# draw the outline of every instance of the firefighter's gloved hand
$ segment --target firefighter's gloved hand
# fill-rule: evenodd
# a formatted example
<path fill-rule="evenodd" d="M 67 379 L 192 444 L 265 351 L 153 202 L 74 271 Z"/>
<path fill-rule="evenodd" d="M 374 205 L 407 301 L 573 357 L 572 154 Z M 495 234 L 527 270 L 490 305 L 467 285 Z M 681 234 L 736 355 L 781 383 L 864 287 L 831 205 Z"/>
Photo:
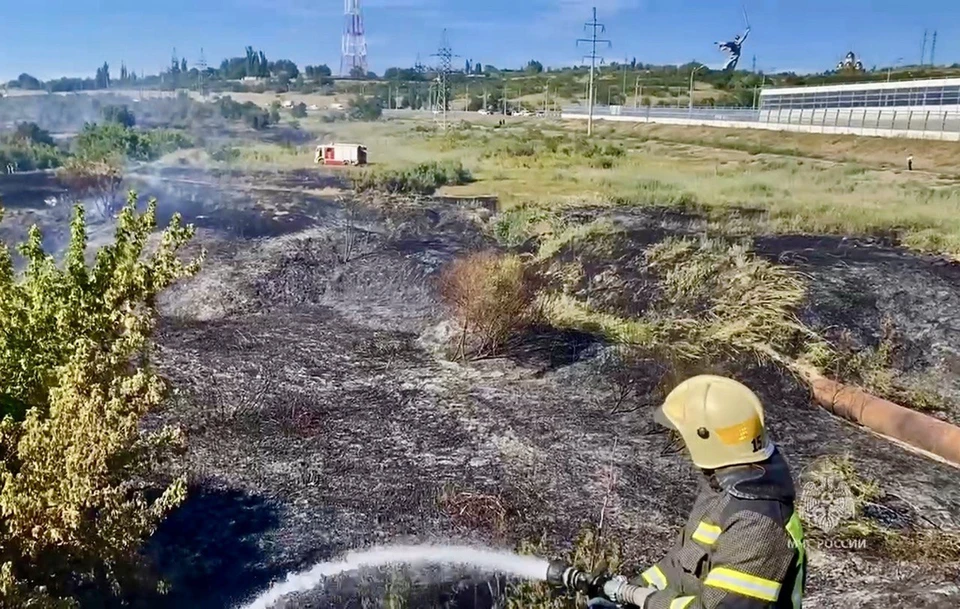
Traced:
<path fill-rule="evenodd" d="M 618 604 L 623 600 L 619 597 L 623 589 L 627 584 L 627 578 L 621 575 L 612 578 L 606 582 L 603 587 L 603 595 L 615 604 Z"/>
<path fill-rule="evenodd" d="M 636 607 L 643 608 L 647 597 L 658 590 L 652 587 L 641 587 L 628 584 L 626 578 L 621 575 L 610 580 L 604 584 L 603 592 L 606 597 L 616 605 L 628 604 Z"/>

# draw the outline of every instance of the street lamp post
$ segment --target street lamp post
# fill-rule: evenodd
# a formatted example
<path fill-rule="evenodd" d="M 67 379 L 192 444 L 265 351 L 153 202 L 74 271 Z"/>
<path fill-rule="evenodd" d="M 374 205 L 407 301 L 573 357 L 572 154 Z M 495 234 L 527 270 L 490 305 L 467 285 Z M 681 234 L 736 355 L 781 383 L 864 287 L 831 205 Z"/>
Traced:
<path fill-rule="evenodd" d="M 698 71 L 706 66 L 701 65 L 696 67 L 691 71 L 689 93 L 689 110 L 692 115 L 693 105 L 694 81 L 694 77 L 697 71 Z"/>
<path fill-rule="evenodd" d="M 896 61 L 894 66 L 888 69 L 887 82 L 890 82 L 891 78 L 892 70 L 897 67 L 899 67 L 900 63 L 903 61 L 903 57 L 899 57 Z"/>
<path fill-rule="evenodd" d="M 758 98 L 759 94 L 765 86 L 765 80 L 767 71 L 773 72 L 777 69 L 774 67 L 770 67 L 766 69 L 761 68 L 762 82 L 759 89 L 755 89 L 754 104 L 754 109 L 758 108 Z"/>

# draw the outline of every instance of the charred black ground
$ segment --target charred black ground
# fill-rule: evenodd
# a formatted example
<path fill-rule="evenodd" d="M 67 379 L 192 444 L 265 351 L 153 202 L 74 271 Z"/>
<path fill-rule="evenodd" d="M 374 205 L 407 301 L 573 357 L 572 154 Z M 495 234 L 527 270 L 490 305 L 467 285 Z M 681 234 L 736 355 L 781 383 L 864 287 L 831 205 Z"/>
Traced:
<path fill-rule="evenodd" d="M 167 295 L 156 360 L 180 393 L 160 418 L 184 425 L 190 447 L 177 472 L 187 474 L 192 490 L 187 501 L 160 529 L 149 550 L 173 591 L 150 606 L 228 608 L 264 589 L 273 579 L 349 549 L 396 541 L 476 541 L 505 547 L 543 535 L 557 549 L 568 546 L 584 523 L 597 520 L 611 467 L 619 477 L 606 515 L 611 532 L 623 541 L 628 568 L 638 569 L 662 555 L 694 498 L 696 475 L 679 457 L 658 457 L 660 438 L 646 435 L 648 409 L 611 417 L 615 389 L 606 368 L 612 347 L 591 336 L 551 333 L 532 337 L 502 358 L 463 365 L 435 357 L 434 350 L 451 331 L 433 283 L 439 268 L 464 252 L 495 245 L 474 220 L 488 208 L 474 201 L 427 200 L 387 211 L 316 192 L 337 185 L 332 178 L 306 174 L 231 175 L 172 169 L 139 179 L 142 195 L 159 197 L 164 215 L 179 210 L 200 227 L 197 241 L 208 249 L 207 265 L 198 277 Z M 843 331 L 864 346 L 878 343 L 885 317 L 905 335 L 902 374 L 936 381 L 950 408 L 940 416 L 956 418 L 960 373 L 960 272 L 956 267 L 881 244 L 806 235 L 756 238 L 757 252 L 810 274 L 814 283 L 803 319 L 822 332 Z M 798 473 L 820 455 L 852 453 L 856 465 L 928 515 L 949 522 L 960 522 L 960 495 L 956 470 L 909 453 L 836 419 L 811 404 L 807 390 L 776 369 L 730 363 L 766 399 L 773 435 Z M 869 548 L 855 551 L 827 547 L 812 552 L 809 607 L 955 607 L 960 601 L 959 573 L 881 559 Z M 703 220 L 691 215 L 620 210 L 603 212 L 627 228 L 638 248 L 672 234 L 696 234 Z M 437 497 L 452 489 L 497 497 L 506 511 L 504 529 L 466 523 L 443 509 Z M 43 207 L 38 194 L 22 195 L 1 226 L 5 242 L 36 220 L 56 235 L 63 207 Z M 411 606 L 493 606 L 485 586 L 427 586 Z M 384 584 L 352 582 L 297 599 L 290 607 L 345 606 Z"/>

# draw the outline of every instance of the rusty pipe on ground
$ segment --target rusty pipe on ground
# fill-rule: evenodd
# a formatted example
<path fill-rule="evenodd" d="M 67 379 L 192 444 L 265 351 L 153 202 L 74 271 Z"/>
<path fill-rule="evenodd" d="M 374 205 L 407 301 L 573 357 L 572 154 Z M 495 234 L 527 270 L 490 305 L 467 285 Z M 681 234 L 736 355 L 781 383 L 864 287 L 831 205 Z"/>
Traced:
<path fill-rule="evenodd" d="M 816 402 L 831 413 L 866 427 L 876 432 L 960 467 L 960 427 L 872 395 L 856 387 L 848 386 L 824 377 L 815 370 L 797 365 L 795 367 L 807 381 Z"/>

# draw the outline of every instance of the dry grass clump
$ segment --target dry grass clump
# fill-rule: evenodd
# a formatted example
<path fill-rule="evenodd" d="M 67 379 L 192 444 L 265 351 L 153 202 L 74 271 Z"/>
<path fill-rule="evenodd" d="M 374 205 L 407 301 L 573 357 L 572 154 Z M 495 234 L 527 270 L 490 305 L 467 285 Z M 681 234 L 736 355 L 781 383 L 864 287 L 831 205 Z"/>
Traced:
<path fill-rule="evenodd" d="M 532 325 L 538 316 L 533 306 L 537 290 L 535 275 L 518 255 L 500 255 L 490 250 L 471 254 L 455 261 L 444 271 L 440 279 L 440 294 L 451 308 L 462 330 L 456 354 L 463 358 L 468 352 L 475 356 L 495 355 L 504 345 L 508 339 Z"/>
<path fill-rule="evenodd" d="M 438 498 L 438 504 L 441 510 L 457 525 L 472 530 L 485 530 L 499 536 L 505 533 L 508 513 L 507 509 L 500 497 L 489 494 L 459 490 L 449 487 L 445 487 Z"/>
<path fill-rule="evenodd" d="M 629 319 L 595 309 L 590 302 L 559 294 L 544 295 L 541 304 L 546 317 L 553 325 L 599 333 L 617 343 L 630 344 L 663 353 L 677 360 L 706 360 L 718 357 L 747 353 L 762 359 L 793 351 L 803 339 L 818 340 L 793 314 L 802 302 L 806 291 L 806 279 L 790 269 L 772 264 L 752 254 L 747 246 L 708 240 L 669 239 L 650 248 L 645 255 L 646 270 L 657 278 L 660 293 L 653 297 L 644 314 L 640 318 Z"/>

